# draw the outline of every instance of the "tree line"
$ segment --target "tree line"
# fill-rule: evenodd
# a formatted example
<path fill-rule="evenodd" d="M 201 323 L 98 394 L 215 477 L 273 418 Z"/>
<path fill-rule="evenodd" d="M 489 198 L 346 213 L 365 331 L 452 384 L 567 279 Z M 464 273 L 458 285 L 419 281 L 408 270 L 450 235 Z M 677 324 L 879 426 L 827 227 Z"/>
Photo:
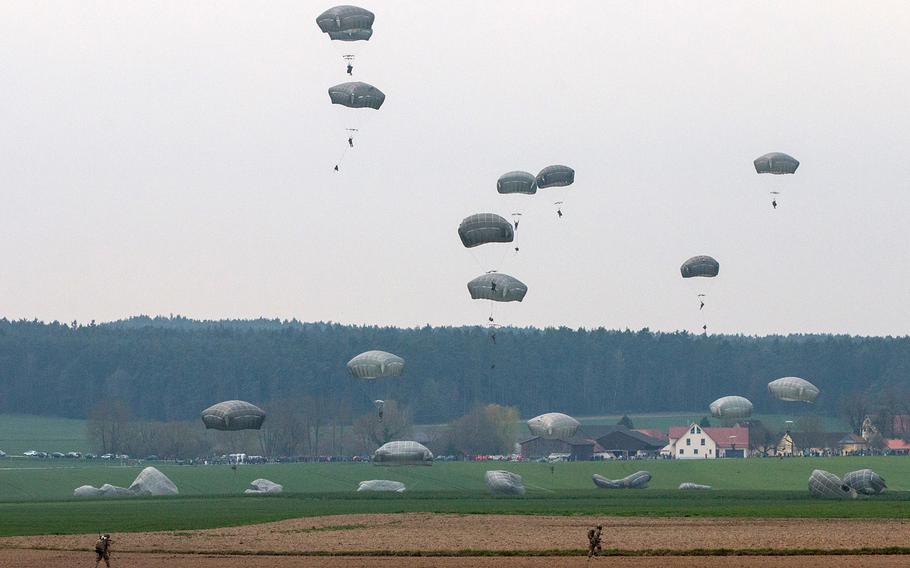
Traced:
<path fill-rule="evenodd" d="M 481 327 L 426 327 L 409 329 L 271 320 L 196 321 L 181 317 L 159 318 L 138 317 L 108 324 L 0 320 L 0 411 L 83 418 L 101 401 L 120 400 L 134 419 L 155 422 L 197 421 L 201 410 L 221 400 L 242 399 L 263 406 L 297 403 L 295 410 L 317 425 L 352 424 L 356 417 L 370 413 L 377 398 L 397 401 L 417 424 L 444 424 L 471 413 L 479 403 L 513 407 L 525 418 L 550 411 L 590 415 L 707 409 L 710 401 L 733 393 L 751 399 L 757 413 L 791 413 L 796 406 L 771 399 L 766 382 L 792 374 L 814 382 L 823 392 L 813 409 L 817 414 L 842 415 L 853 423 L 862 412 L 907 413 L 910 369 L 910 338 L 801 335 L 760 337 L 597 329 L 537 328 L 499 328 L 495 345 Z M 405 374 L 397 379 L 366 381 L 352 379 L 344 365 L 355 354 L 372 349 L 386 350 L 406 358 Z M 325 430 L 308 434 L 321 439 Z"/>

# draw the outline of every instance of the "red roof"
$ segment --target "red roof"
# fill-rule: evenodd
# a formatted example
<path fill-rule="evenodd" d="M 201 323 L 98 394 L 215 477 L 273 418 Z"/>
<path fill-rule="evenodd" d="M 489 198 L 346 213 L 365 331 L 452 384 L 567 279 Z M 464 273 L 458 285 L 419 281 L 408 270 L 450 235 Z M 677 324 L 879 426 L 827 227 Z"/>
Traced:
<path fill-rule="evenodd" d="M 742 448 L 747 448 L 749 445 L 749 432 L 747 428 L 737 427 L 726 428 L 718 427 L 706 427 L 701 429 L 713 440 L 719 448 L 731 448 L 733 444 Z M 670 427 L 668 436 L 672 439 L 678 439 L 686 435 L 689 431 L 690 427 Z M 732 440 L 729 436 L 735 436 Z"/>
<path fill-rule="evenodd" d="M 653 429 L 636 429 L 632 430 L 648 436 L 649 436 L 658 440 L 666 441 L 667 437 L 665 433 L 661 430 L 651 428 Z"/>
<path fill-rule="evenodd" d="M 888 448 L 892 450 L 910 450 L 910 444 L 901 439 L 887 439 L 886 442 Z"/>

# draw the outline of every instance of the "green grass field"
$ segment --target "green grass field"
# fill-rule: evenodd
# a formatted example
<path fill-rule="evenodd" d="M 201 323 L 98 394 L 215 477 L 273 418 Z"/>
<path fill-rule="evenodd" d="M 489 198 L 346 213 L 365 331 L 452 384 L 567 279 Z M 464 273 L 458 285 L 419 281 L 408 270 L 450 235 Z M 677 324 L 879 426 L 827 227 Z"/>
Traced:
<path fill-rule="evenodd" d="M 438 463 L 431 467 L 383 468 L 362 464 L 276 464 L 239 466 L 236 471 L 227 466 L 192 466 L 156 465 L 180 487 L 181 497 L 148 499 L 80 500 L 71 497 L 73 489 L 81 484 L 129 484 L 142 466 L 88 465 L 56 467 L 37 460 L 4 460 L 0 468 L 0 535 L 94 532 L 102 526 L 108 531 L 175 530 L 247 524 L 304 516 L 351 513 L 410 512 L 488 513 L 633 516 L 836 517 L 863 517 L 910 518 L 910 458 L 901 457 L 845 458 L 816 458 L 680 461 L 587 462 L 555 464 L 552 474 L 548 464 L 495 462 L 477 463 Z M 810 498 L 805 485 L 811 469 L 820 468 L 839 474 L 868 466 L 885 476 L 890 488 L 883 496 L 848 501 L 822 501 Z M 483 472 L 501 467 L 522 475 L 529 493 L 523 498 L 490 497 L 483 482 Z M 654 475 L 649 489 L 611 491 L 592 488 L 591 473 L 620 477 L 644 468 Z M 405 482 L 409 490 L 404 494 L 359 494 L 353 491 L 360 480 L 380 478 Z M 254 497 L 239 495 L 250 481 L 261 476 L 283 484 L 286 492 L 280 496 Z M 683 480 L 715 485 L 712 492 L 681 492 L 675 489 Z"/>
<path fill-rule="evenodd" d="M 26 451 L 31 450 L 50 452 L 58 451 L 64 453 L 71 451 L 84 452 L 91 451 L 87 440 L 85 420 L 25 415 L 0 414 L 0 449 L 8 454 L 21 454 Z"/>

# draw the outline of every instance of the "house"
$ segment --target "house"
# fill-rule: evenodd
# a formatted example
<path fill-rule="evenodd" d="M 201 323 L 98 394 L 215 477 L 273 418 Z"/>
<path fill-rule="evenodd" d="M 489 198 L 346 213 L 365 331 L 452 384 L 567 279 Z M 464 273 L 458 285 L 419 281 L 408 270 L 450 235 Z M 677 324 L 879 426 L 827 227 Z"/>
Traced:
<path fill-rule="evenodd" d="M 596 443 L 592 440 L 577 435 L 567 439 L 547 439 L 537 436 L 519 442 L 521 456 L 526 459 L 532 459 L 546 457 L 552 454 L 568 454 L 571 461 L 593 460 L 594 451 L 604 451 L 600 448 L 596 447 Z"/>
<path fill-rule="evenodd" d="M 670 427 L 668 434 L 669 443 L 659 452 L 675 459 L 714 459 L 720 457 L 749 457 L 749 432 L 747 428 L 738 427 L 726 428 L 702 427 L 694 422 L 687 427 Z"/>
<path fill-rule="evenodd" d="M 624 426 L 619 426 L 595 438 L 596 443 L 605 451 L 615 455 L 638 456 L 657 455 L 666 443 L 663 439 L 653 437 L 633 429 L 629 429 Z"/>
<path fill-rule="evenodd" d="M 902 439 L 887 439 L 885 441 L 887 450 L 889 454 L 900 455 L 906 455 L 910 454 L 910 443 Z"/>
<path fill-rule="evenodd" d="M 785 455 L 819 456 L 834 455 L 845 455 L 849 453 L 857 453 L 867 450 L 868 446 L 863 438 L 852 433 L 836 432 L 787 432 L 782 436 L 777 448 L 778 453 Z"/>
<path fill-rule="evenodd" d="M 891 420 L 891 432 L 895 437 L 910 436 L 910 415 L 894 415 Z M 879 433 L 880 415 L 866 415 L 863 421 L 861 429 L 862 437 L 867 440 L 877 433 Z"/>

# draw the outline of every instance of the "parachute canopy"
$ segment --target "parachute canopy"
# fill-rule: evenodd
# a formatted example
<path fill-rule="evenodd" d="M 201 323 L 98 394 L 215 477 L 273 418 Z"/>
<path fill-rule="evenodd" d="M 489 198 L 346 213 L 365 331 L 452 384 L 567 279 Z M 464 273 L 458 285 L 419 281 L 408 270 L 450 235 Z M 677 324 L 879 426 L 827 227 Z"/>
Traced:
<path fill-rule="evenodd" d="M 684 490 L 709 490 L 713 488 L 708 485 L 704 485 L 691 482 L 684 482 L 679 485 L 677 489 Z"/>
<path fill-rule="evenodd" d="M 772 381 L 768 385 L 768 389 L 771 395 L 778 400 L 789 401 L 800 401 L 810 403 L 814 402 L 820 394 L 820 390 L 814 385 L 808 381 L 798 377 L 785 377 Z"/>
<path fill-rule="evenodd" d="M 527 286 L 517 279 L 506 274 L 498 273 L 488 273 L 471 280 L 467 285 L 468 289 L 472 299 L 485 299 L 500 302 L 522 301 L 528 290 Z M 493 285 L 495 282 L 495 289 Z"/>
<path fill-rule="evenodd" d="M 504 470 L 490 470 L 485 472 L 485 481 L 492 494 L 525 495 L 525 489 L 521 476 Z"/>
<path fill-rule="evenodd" d="M 202 412 L 201 417 L 207 429 L 228 430 L 260 429 L 265 419 L 266 415 L 262 409 L 248 402 L 237 400 L 230 400 L 213 405 Z"/>
<path fill-rule="evenodd" d="M 458 234 L 463 244 L 467 249 L 489 243 L 508 243 L 513 241 L 514 235 L 512 224 L 501 216 L 491 213 L 478 213 L 465 218 L 458 227 Z"/>
<path fill-rule="evenodd" d="M 542 189 L 552 187 L 558 187 L 571 185 L 574 181 L 575 171 L 570 167 L 563 165 L 552 165 L 544 168 L 539 172 L 536 178 L 537 187 Z"/>
<path fill-rule="evenodd" d="M 639 471 L 624 478 L 616 480 L 611 480 L 595 473 L 592 477 L 594 484 L 598 487 L 608 489 L 623 489 L 627 488 L 640 489 L 646 488 L 651 478 L 651 474 L 646 471 Z"/>
<path fill-rule="evenodd" d="M 511 171 L 500 176 L 497 182 L 497 191 L 501 194 L 511 194 L 518 193 L 532 195 L 537 192 L 537 180 L 533 174 L 522 171 Z"/>
<path fill-rule="evenodd" d="M 376 409 L 380 410 L 380 411 L 384 409 L 384 401 L 382 400 L 374 400 L 373 403 Z"/>
<path fill-rule="evenodd" d="M 332 86 L 328 91 L 332 104 L 339 104 L 351 108 L 370 108 L 378 110 L 382 105 L 385 99 L 385 95 L 378 88 L 363 82 L 350 82 Z"/>
<path fill-rule="evenodd" d="M 385 444 L 376 450 L 373 455 L 373 465 L 432 465 L 433 455 L 431 451 L 420 443 L 413 441 L 393 441 Z"/>
<path fill-rule="evenodd" d="M 560 413 L 546 413 L 527 420 L 527 424 L 532 434 L 547 439 L 567 439 L 573 437 L 580 426 L 580 422 L 570 416 Z"/>
<path fill-rule="evenodd" d="M 766 173 L 775 174 L 794 174 L 800 163 L 794 158 L 784 153 L 772 152 L 759 157 L 754 160 L 754 165 L 757 173 L 762 174 Z"/>
<path fill-rule="evenodd" d="M 753 404 L 746 398 L 739 396 L 726 396 L 716 400 L 710 404 L 709 408 L 712 415 L 717 418 L 722 418 L 741 419 L 750 417 L 753 410 Z"/>
<path fill-rule="evenodd" d="M 316 21 L 321 31 L 328 34 L 332 40 L 350 41 L 369 40 L 372 34 L 372 27 L 375 17 L 373 13 L 363 8 L 347 5 L 343 5 L 328 9 L 317 17 Z"/>
<path fill-rule="evenodd" d="M 376 350 L 372 350 L 360 354 L 352 358 L 347 364 L 347 369 L 353 377 L 363 379 L 374 379 L 386 377 L 396 377 L 401 375 L 403 371 L 405 363 L 404 359 L 396 355 L 387 352 Z"/>
<path fill-rule="evenodd" d="M 686 260 L 681 266 L 680 270 L 683 278 L 702 277 L 716 277 L 719 272 L 719 263 L 712 257 L 705 255 L 699 255 Z"/>
<path fill-rule="evenodd" d="M 857 497 L 856 491 L 846 484 L 839 478 L 835 475 L 826 471 L 817 469 L 812 472 L 808 481 L 808 487 L 812 496 L 821 498 L 838 499 L 848 499 Z"/>
<path fill-rule="evenodd" d="M 254 495 L 269 494 L 275 494 L 283 492 L 283 485 L 275 483 L 262 477 L 251 482 L 249 487 L 244 492 L 244 494 Z"/>
<path fill-rule="evenodd" d="M 406 489 L 405 484 L 401 482 L 388 480 L 367 480 L 359 482 L 357 490 L 358 492 L 365 491 L 382 491 L 403 493 Z"/>
<path fill-rule="evenodd" d="M 871 469 L 863 469 L 850 472 L 844 475 L 843 482 L 857 492 L 867 495 L 876 495 L 881 493 L 886 487 L 885 480 Z"/>

